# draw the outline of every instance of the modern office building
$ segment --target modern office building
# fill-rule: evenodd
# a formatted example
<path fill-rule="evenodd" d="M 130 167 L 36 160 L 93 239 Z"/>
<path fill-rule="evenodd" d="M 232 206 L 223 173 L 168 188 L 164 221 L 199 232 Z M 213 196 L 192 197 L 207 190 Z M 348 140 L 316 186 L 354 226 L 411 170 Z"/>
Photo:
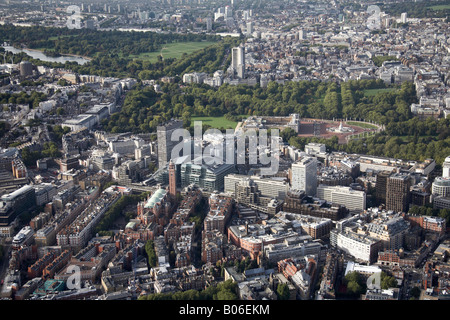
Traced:
<path fill-rule="evenodd" d="M 445 178 L 450 178 L 450 156 L 448 156 L 444 161 L 442 166 L 443 168 L 443 172 L 442 176 Z"/>
<path fill-rule="evenodd" d="M 370 236 L 381 241 L 381 245 L 384 250 L 390 250 L 399 249 L 403 247 L 404 243 L 404 239 L 410 228 L 409 224 L 403 217 L 399 216 L 391 217 L 386 219 L 382 218 L 378 218 L 367 224 L 367 231 Z"/>
<path fill-rule="evenodd" d="M 411 179 L 408 174 L 395 173 L 389 177 L 387 181 L 386 204 L 386 210 L 392 210 L 395 212 L 407 212 L 409 208 Z"/>
<path fill-rule="evenodd" d="M 361 211 L 366 209 L 366 195 L 364 191 L 354 190 L 352 188 L 343 186 L 335 186 L 319 185 L 317 188 L 317 197 L 326 201 L 344 206 L 351 211 L 357 210 Z"/>
<path fill-rule="evenodd" d="M 326 148 L 325 144 L 319 143 L 309 143 L 305 145 L 304 151 L 309 155 L 314 155 L 324 153 L 326 152 Z"/>
<path fill-rule="evenodd" d="M 305 192 L 291 189 L 284 200 L 283 205 L 283 211 L 317 217 L 328 218 L 334 221 L 340 220 L 346 216 L 350 211 L 344 206 L 334 203 L 329 203 L 323 200 L 318 201 L 312 197 L 305 196 Z"/>
<path fill-rule="evenodd" d="M 212 19 L 213 18 L 210 17 L 206 18 L 206 28 L 207 32 L 210 32 L 212 29 Z"/>
<path fill-rule="evenodd" d="M 260 191 L 254 181 L 248 178 L 245 180 L 241 181 L 236 184 L 235 191 L 232 195 L 237 203 L 244 205 L 249 208 L 272 215 L 281 210 L 282 203 L 275 198 L 271 197 L 262 196 Z"/>
<path fill-rule="evenodd" d="M 384 204 L 386 203 L 386 199 L 387 181 L 392 172 L 389 171 L 381 171 L 377 173 L 376 178 L 376 185 L 375 189 L 376 195 L 376 200 L 380 203 Z"/>
<path fill-rule="evenodd" d="M 432 184 L 432 194 L 436 196 L 450 197 L 450 178 L 438 177 L 437 176 Z"/>
<path fill-rule="evenodd" d="M 299 40 L 305 40 L 306 38 L 306 31 L 302 29 L 301 29 L 298 34 L 299 36 Z"/>
<path fill-rule="evenodd" d="M 36 203 L 35 189 L 28 185 L 26 185 L 8 194 L 3 195 L 0 200 L 0 226 L 7 226 L 11 224 L 19 215 L 25 211 L 34 207 Z"/>
<path fill-rule="evenodd" d="M 20 76 L 31 76 L 33 73 L 33 66 L 31 62 L 27 61 L 23 61 L 19 64 Z"/>
<path fill-rule="evenodd" d="M 403 12 L 402 14 L 401 12 L 401 23 L 405 24 L 406 22 L 407 24 L 407 12 Z"/>
<path fill-rule="evenodd" d="M 359 234 L 351 231 L 345 232 L 338 231 L 338 229 L 333 229 L 330 233 L 330 241 L 333 246 L 334 243 L 336 247 L 341 250 L 361 261 L 372 263 L 376 261 L 379 249 L 380 251 L 381 242 L 380 240 L 373 238 L 367 235 Z"/>
<path fill-rule="evenodd" d="M 231 194 L 236 194 L 236 187 L 239 183 L 249 179 L 255 184 L 260 192 L 261 196 L 283 200 L 286 196 L 289 189 L 289 185 L 285 179 L 276 177 L 270 178 L 263 178 L 259 176 L 251 176 L 236 174 L 230 174 L 225 177 L 224 184 L 224 191 Z"/>
<path fill-rule="evenodd" d="M 302 234 L 306 233 L 314 239 L 318 239 L 328 237 L 333 227 L 332 219 L 327 218 L 310 216 L 302 214 L 298 214 L 281 211 L 274 216 L 281 221 L 292 221 L 295 230 L 301 230 Z"/>
<path fill-rule="evenodd" d="M 171 153 L 175 145 L 178 144 L 178 141 L 171 141 L 172 135 L 175 130 L 182 128 L 183 124 L 182 120 L 172 120 L 157 127 L 158 154 L 158 162 L 159 168 L 163 168 L 169 161 L 171 157 Z"/>
<path fill-rule="evenodd" d="M 310 255 L 318 255 L 321 250 L 322 245 L 318 242 L 304 240 L 304 241 L 293 243 L 290 241 L 284 241 L 280 243 L 273 244 L 269 244 L 264 247 L 264 254 L 268 261 L 274 262 L 289 258 L 296 257 L 304 257 Z"/>
<path fill-rule="evenodd" d="M 195 164 L 195 160 L 192 162 L 187 162 L 182 164 L 180 168 L 181 186 L 183 188 L 193 184 L 201 188 L 205 191 L 211 192 L 218 191 L 223 191 L 224 187 L 224 182 L 225 178 L 228 174 L 237 172 L 233 164 L 219 164 L 209 165 L 204 163 L 200 164 Z"/>
<path fill-rule="evenodd" d="M 304 157 L 298 161 L 292 164 L 291 171 L 291 188 L 297 190 L 304 190 L 307 196 L 315 196 L 317 189 L 317 162 L 316 158 L 310 157 Z"/>
<path fill-rule="evenodd" d="M 231 64 L 233 73 L 239 78 L 244 78 L 245 76 L 245 48 L 242 46 L 238 46 L 240 47 L 236 47 L 232 48 L 232 62 Z"/>
<path fill-rule="evenodd" d="M 437 197 L 433 197 L 433 208 L 438 209 L 450 209 L 450 197 L 435 196 Z"/>

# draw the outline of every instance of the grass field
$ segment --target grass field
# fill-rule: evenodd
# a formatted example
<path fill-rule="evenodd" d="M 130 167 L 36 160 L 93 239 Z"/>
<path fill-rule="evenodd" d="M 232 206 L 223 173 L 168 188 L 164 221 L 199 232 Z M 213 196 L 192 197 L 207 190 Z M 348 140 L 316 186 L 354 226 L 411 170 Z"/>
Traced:
<path fill-rule="evenodd" d="M 359 122 L 353 121 L 348 121 L 346 122 L 348 125 L 360 127 L 368 129 L 377 129 L 377 126 L 366 123 Z"/>
<path fill-rule="evenodd" d="M 450 5 L 438 5 L 434 6 L 427 7 L 429 8 L 436 11 L 441 10 L 450 10 Z"/>
<path fill-rule="evenodd" d="M 200 42 L 185 42 L 165 44 L 162 50 L 155 52 L 150 52 L 142 53 L 138 55 L 130 56 L 131 58 L 143 60 L 148 60 L 152 62 L 156 62 L 160 53 L 165 58 L 174 58 L 179 59 L 184 53 L 189 54 L 201 49 L 202 49 L 215 43 L 215 42 L 202 41 Z"/>
<path fill-rule="evenodd" d="M 387 92 L 394 91 L 397 89 L 395 88 L 382 88 L 380 89 L 368 89 L 364 90 L 364 95 L 368 97 L 370 96 L 374 96 L 379 93 L 382 92 Z"/>
<path fill-rule="evenodd" d="M 192 127 L 194 125 L 194 121 L 202 121 L 204 125 L 205 124 L 209 125 L 213 128 L 222 128 L 222 127 L 226 129 L 230 128 L 235 129 L 236 126 L 238 122 L 231 121 L 222 116 L 223 117 L 192 117 L 191 119 L 191 123 Z"/>

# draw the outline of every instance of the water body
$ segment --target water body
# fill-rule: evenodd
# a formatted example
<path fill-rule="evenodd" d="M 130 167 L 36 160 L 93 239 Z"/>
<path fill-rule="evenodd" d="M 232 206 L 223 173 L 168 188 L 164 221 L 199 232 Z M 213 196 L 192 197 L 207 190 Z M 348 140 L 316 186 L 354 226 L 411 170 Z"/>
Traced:
<path fill-rule="evenodd" d="M 49 62 L 55 62 L 64 64 L 66 62 L 76 62 L 81 65 L 83 65 L 89 61 L 88 59 L 78 56 L 74 56 L 62 55 L 58 57 L 50 57 L 43 53 L 42 51 L 26 49 L 18 49 L 12 46 L 2 46 L 5 50 L 15 54 L 22 52 L 35 59 L 36 59 Z"/>

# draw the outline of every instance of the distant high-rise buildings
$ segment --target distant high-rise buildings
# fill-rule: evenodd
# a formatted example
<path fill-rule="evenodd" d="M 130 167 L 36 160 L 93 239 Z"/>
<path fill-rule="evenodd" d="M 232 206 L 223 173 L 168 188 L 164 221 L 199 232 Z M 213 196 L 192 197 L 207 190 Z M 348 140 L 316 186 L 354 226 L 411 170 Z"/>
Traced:
<path fill-rule="evenodd" d="M 299 40 L 305 40 L 306 38 L 306 31 L 302 29 L 301 29 L 298 34 L 299 36 Z"/>
<path fill-rule="evenodd" d="M 407 23 L 407 13 L 405 12 L 404 11 L 401 15 L 401 23 Z"/>
<path fill-rule="evenodd" d="M 226 6 L 225 9 L 225 18 L 228 18 L 232 17 L 232 7 L 230 6 Z"/>
<path fill-rule="evenodd" d="M 158 164 L 159 168 L 163 168 L 169 161 L 171 157 L 171 153 L 175 145 L 178 144 L 178 141 L 171 141 L 172 133 L 177 129 L 181 129 L 184 123 L 180 120 L 172 120 L 169 122 L 164 124 L 157 127 L 158 154 Z"/>
<path fill-rule="evenodd" d="M 31 62 L 27 61 L 22 61 L 19 66 L 20 74 L 22 76 L 29 76 L 33 74 L 33 66 Z"/>
<path fill-rule="evenodd" d="M 253 34 L 254 30 L 254 24 L 251 20 L 250 22 L 247 22 L 246 27 L 246 32 L 247 36 L 251 36 Z"/>
<path fill-rule="evenodd" d="M 207 32 L 210 32 L 212 29 L 212 18 L 208 17 L 207 19 L 206 17 L 206 28 Z"/>
<path fill-rule="evenodd" d="M 291 188 L 297 190 L 304 190 L 307 196 L 315 196 L 317 189 L 317 162 L 316 158 L 310 157 L 304 157 L 297 162 L 292 164 L 291 171 Z"/>
<path fill-rule="evenodd" d="M 242 46 L 238 46 L 240 47 L 236 47 L 232 48 L 232 67 L 233 73 L 235 73 L 238 78 L 244 78 L 245 72 L 245 48 Z"/>

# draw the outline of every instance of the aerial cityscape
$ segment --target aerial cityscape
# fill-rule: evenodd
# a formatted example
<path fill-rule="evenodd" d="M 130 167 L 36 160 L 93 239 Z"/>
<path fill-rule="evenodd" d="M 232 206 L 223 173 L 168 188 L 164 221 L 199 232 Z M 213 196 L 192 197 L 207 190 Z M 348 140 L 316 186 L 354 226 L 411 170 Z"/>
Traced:
<path fill-rule="evenodd" d="M 0 300 L 213 300 L 217 301 L 332 300 L 450 300 L 450 0 L 276 0 L 72 0 L 0 0 Z M 270 314 L 269 304 L 223 309 L 221 314 Z M 178 314 L 212 317 L 219 312 L 203 302 L 204 307 L 175 309 Z"/>

